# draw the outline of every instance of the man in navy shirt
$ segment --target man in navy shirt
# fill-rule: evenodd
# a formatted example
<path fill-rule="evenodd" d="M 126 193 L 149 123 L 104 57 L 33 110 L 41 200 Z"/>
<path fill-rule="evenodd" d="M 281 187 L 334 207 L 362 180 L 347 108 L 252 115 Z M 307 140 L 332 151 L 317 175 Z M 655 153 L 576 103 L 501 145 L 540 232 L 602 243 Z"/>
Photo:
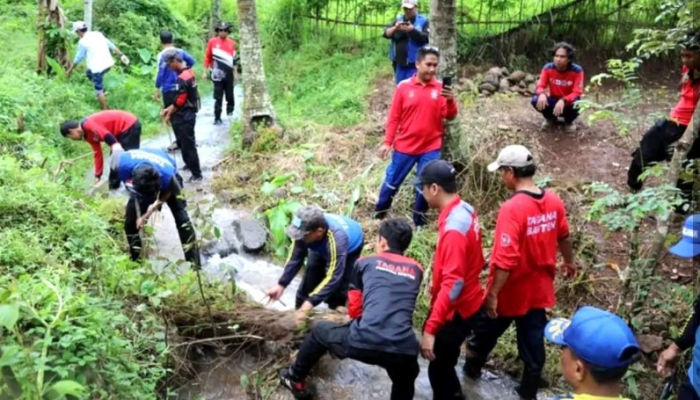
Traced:
<path fill-rule="evenodd" d="M 199 258 L 195 240 L 195 232 L 186 209 L 186 202 L 181 195 L 182 185 L 182 179 L 178 173 L 175 160 L 163 151 L 151 149 L 124 151 L 114 151 L 111 163 L 112 169 L 117 171 L 120 181 L 124 182 L 127 189 L 131 195 L 126 207 L 125 230 L 129 244 L 132 261 L 136 261 L 141 257 L 142 249 L 142 243 L 139 232 L 145 225 L 152 214 L 161 209 L 163 204 L 167 204 L 173 215 L 185 255 L 185 259 L 198 268 Z"/>
<path fill-rule="evenodd" d="M 352 267 L 361 254 L 364 243 L 362 229 L 357 222 L 347 217 L 333 214 L 325 214 L 319 208 L 303 207 L 296 212 L 291 224 L 287 229 L 287 234 L 293 241 L 289 258 L 277 286 L 269 290 L 267 294 L 271 301 L 278 300 L 285 289 L 300 270 L 305 260 L 307 261 L 307 269 L 296 296 L 296 307 L 299 311 L 296 318 L 301 319 L 321 302 L 326 302 L 330 308 L 334 309 L 340 306 L 345 306 L 347 299 L 347 291 Z"/>
<path fill-rule="evenodd" d="M 293 365 L 280 371 L 280 384 L 291 391 L 296 398 L 303 398 L 309 395 L 305 380 L 314 366 L 327 351 L 341 359 L 348 358 L 384 368 L 392 381 L 391 400 L 413 400 L 415 380 L 419 373 L 418 356 L 418 342 L 412 326 L 412 318 L 424 271 L 419 263 L 403 255 L 412 240 L 412 229 L 407 221 L 400 219 L 391 219 L 383 222 L 380 227 L 376 247 L 378 254 L 359 260 L 353 270 L 350 287 L 348 308 L 352 323 L 343 325 L 329 322 L 318 323 L 306 338 Z"/>
<path fill-rule="evenodd" d="M 173 46 L 173 34 L 169 31 L 165 30 L 160 33 L 160 38 L 162 46 L 162 51 L 157 55 L 158 69 L 155 84 L 156 90 L 154 94 L 156 101 L 160 101 L 162 92 L 162 100 L 165 109 L 174 103 L 177 92 L 177 84 L 178 74 L 169 68 L 169 66 L 164 62 L 163 55 L 168 49 L 175 49 L 180 53 L 187 67 L 191 68 L 195 65 L 196 61 L 190 54 L 183 50 Z M 167 149 L 173 151 L 179 149 L 179 144 L 177 140 Z"/>

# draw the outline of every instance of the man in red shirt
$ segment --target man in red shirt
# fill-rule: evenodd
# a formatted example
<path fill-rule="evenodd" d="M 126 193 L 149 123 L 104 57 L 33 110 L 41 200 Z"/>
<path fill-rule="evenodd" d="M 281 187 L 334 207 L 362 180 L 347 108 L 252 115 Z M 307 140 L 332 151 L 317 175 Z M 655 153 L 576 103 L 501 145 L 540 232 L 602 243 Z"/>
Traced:
<path fill-rule="evenodd" d="M 690 123 L 695 109 L 700 98 L 700 33 L 687 35 L 680 53 L 682 64 L 681 94 L 677 105 L 672 109 L 668 118 L 657 121 L 655 125 L 646 132 L 641 141 L 638 149 L 632 154 L 633 158 L 628 171 L 628 186 L 634 190 L 640 190 L 644 182 L 639 178 L 645 167 L 649 166 L 662 161 L 670 161 L 674 151 L 673 144 L 681 138 Z M 681 179 L 678 184 L 688 202 L 690 201 L 694 182 Z M 687 160 L 695 160 L 700 158 L 700 141 L 695 140 L 687 155 Z"/>
<path fill-rule="evenodd" d="M 206 81 L 208 73 L 211 72 L 211 79 L 214 84 L 215 114 L 215 125 L 222 124 L 221 116 L 222 110 L 222 101 L 225 93 L 226 99 L 226 111 L 228 116 L 233 113 L 235 105 L 233 88 L 235 82 L 234 61 L 236 54 L 236 44 L 234 40 L 227 37 L 231 31 L 231 27 L 227 22 L 222 22 L 217 25 L 215 29 L 217 36 L 209 40 L 205 54 L 204 64 L 205 72 L 202 79 Z"/>
<path fill-rule="evenodd" d="M 75 140 L 85 140 L 92 148 L 94 160 L 94 184 L 97 185 L 101 179 L 104 167 L 104 161 L 101 143 L 105 142 L 110 148 L 110 152 L 118 149 L 129 150 L 138 149 L 140 144 L 141 124 L 136 116 L 125 111 L 115 110 L 107 110 L 90 115 L 79 122 L 72 120 L 64 121 L 59 128 L 62 136 Z M 110 170 L 109 179 L 109 189 L 119 189 L 120 183 L 116 171 Z"/>
<path fill-rule="evenodd" d="M 560 117 L 564 119 L 566 132 L 573 133 L 577 129 L 573 122 L 578 117 L 579 113 L 574 103 L 582 96 L 584 83 L 584 72 L 582 67 L 574 63 L 575 53 L 573 46 L 564 42 L 556 44 L 553 49 L 553 62 L 547 63 L 542 70 L 536 89 L 536 93 L 533 97 L 531 103 L 546 118 L 542 125 L 543 129 L 552 128 Z M 549 89 L 549 95 L 545 92 Z"/>
<path fill-rule="evenodd" d="M 200 101 L 195 77 L 193 71 L 184 61 L 182 53 L 176 49 L 169 49 L 162 55 L 163 63 L 178 74 L 176 94 L 174 103 L 160 112 L 166 123 L 171 123 L 177 142 L 180 146 L 183 160 L 192 175 L 188 182 L 199 182 L 203 180 L 196 144 L 195 133 L 196 115 L 200 107 Z"/>
<path fill-rule="evenodd" d="M 503 149 L 495 162 L 488 166 L 489 171 L 500 171 L 502 179 L 509 190 L 514 192 L 513 196 L 503 204 L 498 214 L 494 244 L 490 260 L 490 274 L 483 308 L 474 330 L 474 336 L 469 342 L 465 373 L 472 378 L 478 378 L 482 367 L 500 337 L 512 323 L 516 323 L 518 352 L 524 366 L 521 383 L 517 390 L 521 398 L 527 400 L 535 399 L 545 362 L 544 329 L 547 322 L 547 310 L 555 306 L 554 283 L 558 248 L 564 259 L 562 268 L 566 276 L 573 277 L 576 273 L 565 208 L 560 198 L 553 192 L 538 188 L 533 180 L 536 169 L 532 156 L 526 147 L 514 144 Z"/>
<path fill-rule="evenodd" d="M 386 176 L 381 188 L 378 201 L 375 206 L 375 217 L 381 219 L 385 217 L 391 207 L 393 199 L 399 188 L 416 163 L 418 175 L 427 163 L 440 158 L 443 136 L 443 119 L 453 120 L 457 115 L 457 105 L 450 87 L 443 87 L 442 83 L 435 80 L 439 58 L 439 51 L 433 46 L 424 46 L 418 52 L 416 65 L 418 72 L 412 78 L 402 81 L 396 88 L 386 126 L 386 137 L 379 153 L 381 158 L 386 158 L 393 148 L 392 160 L 386 171 Z M 417 187 L 413 219 L 417 227 L 426 224 L 425 212 L 429 209 L 427 204 Z"/>
<path fill-rule="evenodd" d="M 422 187 L 422 194 L 430 207 L 439 209 L 440 213 L 438 223 L 439 234 L 437 248 L 434 256 L 431 295 L 431 308 L 425 324 L 421 347 L 422 356 L 430 361 L 428 372 L 435 400 L 452 399 L 464 399 L 460 382 L 456 374 L 455 369 L 462 345 L 472 330 L 474 318 L 481 306 L 483 298 L 483 290 L 479 281 L 479 274 L 484 265 L 481 242 L 481 233 L 479 219 L 473 207 L 462 200 L 457 192 L 456 172 L 452 165 L 443 160 L 434 160 L 427 164 L 415 182 Z"/>

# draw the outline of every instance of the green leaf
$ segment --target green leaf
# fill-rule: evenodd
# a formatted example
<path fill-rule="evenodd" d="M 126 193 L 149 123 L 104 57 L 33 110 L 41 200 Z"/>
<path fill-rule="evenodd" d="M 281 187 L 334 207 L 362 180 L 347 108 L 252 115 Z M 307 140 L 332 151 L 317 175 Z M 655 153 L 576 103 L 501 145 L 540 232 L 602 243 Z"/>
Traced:
<path fill-rule="evenodd" d="M 291 188 L 290 193 L 295 195 L 300 194 L 304 192 L 304 188 L 300 186 L 295 186 Z"/>
<path fill-rule="evenodd" d="M 152 54 L 149 50 L 144 48 L 139 48 L 138 53 L 143 63 L 146 64 L 150 62 L 152 58 Z"/>
<path fill-rule="evenodd" d="M 2 346 L 2 357 L 0 357 L 0 367 L 4 367 L 13 365 L 21 360 L 21 356 L 20 351 L 22 348 L 16 345 L 10 346 Z"/>
<path fill-rule="evenodd" d="M 155 282 L 151 280 L 145 280 L 141 285 L 140 289 L 140 293 L 145 296 L 151 296 L 155 291 Z"/>
<path fill-rule="evenodd" d="M 53 58 L 49 57 L 46 57 L 46 59 L 47 63 L 53 72 L 59 77 L 65 77 L 66 72 L 59 62 Z"/>
<path fill-rule="evenodd" d="M 240 380 L 241 386 L 244 388 L 248 388 L 250 385 L 250 381 L 249 377 L 246 374 L 242 374 L 244 375 L 241 375 Z"/>
<path fill-rule="evenodd" d="M 84 397 L 87 393 L 85 387 L 78 383 L 74 381 L 70 380 L 63 380 L 56 382 L 52 387 L 51 385 L 51 390 L 55 391 L 59 396 L 64 396 L 69 395 L 77 397 Z"/>
<path fill-rule="evenodd" d="M 7 330 L 11 330 L 15 325 L 19 317 L 19 305 L 15 304 L 10 305 L 6 304 L 0 306 L 0 326 L 4 326 Z"/>

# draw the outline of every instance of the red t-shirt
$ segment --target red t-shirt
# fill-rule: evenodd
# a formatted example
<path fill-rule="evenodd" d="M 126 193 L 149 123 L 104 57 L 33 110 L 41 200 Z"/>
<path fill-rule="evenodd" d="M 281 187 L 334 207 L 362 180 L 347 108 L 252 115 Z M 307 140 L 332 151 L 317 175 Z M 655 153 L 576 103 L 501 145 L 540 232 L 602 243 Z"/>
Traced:
<path fill-rule="evenodd" d="M 106 110 L 91 115 L 87 117 L 81 122 L 81 126 L 84 132 L 84 140 L 88 142 L 92 148 L 95 167 L 95 177 L 102 177 L 104 163 L 102 149 L 100 143 L 105 141 L 109 143 L 110 147 L 119 136 L 133 126 L 138 121 L 137 117 L 132 114 L 125 111 L 117 110 Z M 110 134 L 113 138 L 109 138 Z"/>
<path fill-rule="evenodd" d="M 679 101 L 670 114 L 671 119 L 675 120 L 681 125 L 688 125 L 692 118 L 693 113 L 700 97 L 700 72 L 694 71 L 697 78 L 694 80 L 687 66 L 683 66 L 682 71 L 681 93 Z"/>
<path fill-rule="evenodd" d="M 497 312 L 499 316 L 514 317 L 525 315 L 529 310 L 553 307 L 555 303 L 554 288 L 558 242 L 569 237 L 569 227 L 563 202 L 554 192 L 546 190 L 540 195 L 524 192 L 516 192 L 499 210 L 494 241 L 494 246 L 490 260 L 490 273 L 488 288 L 492 285 L 496 268 L 510 271 L 510 275 L 499 294 Z"/>
<path fill-rule="evenodd" d="M 396 88 L 387 121 L 385 143 L 399 152 L 412 155 L 417 155 L 440 149 L 442 145 L 443 131 L 443 119 L 453 120 L 457 115 L 457 109 L 456 100 L 449 101 L 440 95 L 442 88 L 442 84 L 434 79 L 426 85 L 422 84 L 416 76 L 401 82 Z"/>
<path fill-rule="evenodd" d="M 482 250 L 482 238 L 478 216 L 471 205 L 456 197 L 448 206 L 441 210 L 438 222 L 439 234 L 437 248 L 434 256 L 431 295 L 431 311 L 425 326 L 425 331 L 430 334 L 436 335 L 445 323 L 452 320 L 456 311 L 464 318 L 469 318 L 479 310 L 482 304 L 484 293 L 478 277 L 484 265 L 484 260 Z"/>
<path fill-rule="evenodd" d="M 233 63 L 236 53 L 236 43 L 232 38 L 221 39 L 218 36 L 210 39 L 207 45 L 204 61 L 204 68 L 213 68 L 215 63 L 220 69 L 222 67 L 231 69 L 233 67 Z"/>
<path fill-rule="evenodd" d="M 566 103 L 571 104 L 582 96 L 584 85 L 584 71 L 582 67 L 577 64 L 571 63 L 566 71 L 559 71 L 552 61 L 544 66 L 537 84 L 536 90 L 536 94 L 540 94 L 545 93 L 547 88 L 549 88 L 549 95 L 556 99 L 564 99 Z"/>

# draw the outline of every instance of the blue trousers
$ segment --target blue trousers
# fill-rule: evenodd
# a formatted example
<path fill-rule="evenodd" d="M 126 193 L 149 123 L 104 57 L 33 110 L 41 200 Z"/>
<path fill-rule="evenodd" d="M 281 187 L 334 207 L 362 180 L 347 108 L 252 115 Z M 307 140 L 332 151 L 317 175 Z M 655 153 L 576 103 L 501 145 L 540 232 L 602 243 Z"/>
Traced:
<path fill-rule="evenodd" d="M 417 71 L 415 64 L 410 64 L 406 66 L 400 66 L 394 63 L 394 67 L 396 84 L 397 85 L 402 81 L 411 78 Z"/>
<path fill-rule="evenodd" d="M 380 216 L 386 214 L 391 207 L 393 199 L 399 188 L 413 168 L 417 163 L 417 170 L 416 174 L 419 175 L 426 164 L 431 161 L 439 159 L 441 155 L 440 149 L 417 155 L 411 155 L 394 151 L 390 165 L 387 167 L 385 179 L 381 187 L 379 198 L 375 206 L 375 212 Z M 421 192 L 420 188 L 416 186 L 416 195 L 413 216 L 414 223 L 418 226 L 425 225 L 427 221 L 425 214 L 429 207 Z"/>
<path fill-rule="evenodd" d="M 549 96 L 547 98 L 548 104 L 545 109 L 541 111 L 536 109 L 537 102 L 539 95 L 534 95 L 532 98 L 531 103 L 535 109 L 543 115 L 546 119 L 551 120 L 555 120 L 556 118 L 553 113 L 554 108 L 559 99 Z M 574 104 L 567 104 L 564 109 L 562 116 L 567 124 L 572 122 L 579 116 L 579 112 L 577 108 L 575 108 Z"/>

